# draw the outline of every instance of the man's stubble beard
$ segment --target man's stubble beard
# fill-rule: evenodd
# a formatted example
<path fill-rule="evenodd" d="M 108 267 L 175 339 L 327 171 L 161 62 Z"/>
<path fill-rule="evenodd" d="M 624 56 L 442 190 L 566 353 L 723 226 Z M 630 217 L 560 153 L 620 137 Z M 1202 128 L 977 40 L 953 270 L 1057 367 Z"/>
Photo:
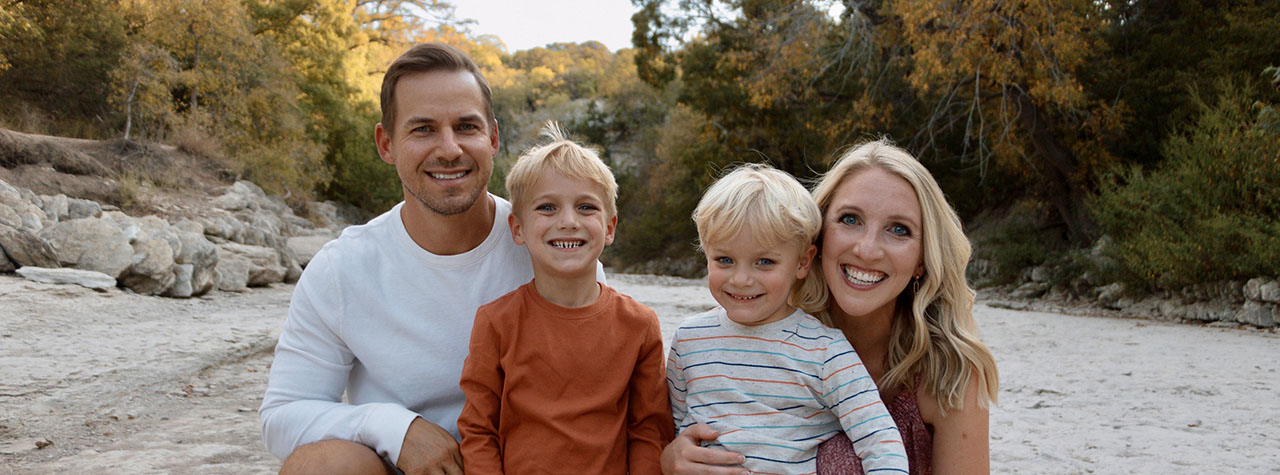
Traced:
<path fill-rule="evenodd" d="M 448 199 L 443 200 L 437 199 L 425 193 L 420 193 L 406 184 L 402 183 L 402 188 L 415 199 L 434 213 L 444 216 L 451 216 L 463 213 L 471 208 L 486 190 L 484 187 L 478 187 L 465 196 L 465 202 L 454 203 L 450 203 Z"/>

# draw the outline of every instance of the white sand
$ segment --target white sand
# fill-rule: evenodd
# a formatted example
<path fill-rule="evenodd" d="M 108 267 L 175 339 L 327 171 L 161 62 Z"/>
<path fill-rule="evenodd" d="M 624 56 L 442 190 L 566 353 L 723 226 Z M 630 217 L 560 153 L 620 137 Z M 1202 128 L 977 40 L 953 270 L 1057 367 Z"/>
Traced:
<path fill-rule="evenodd" d="M 280 465 L 260 445 L 256 410 L 263 390 L 272 346 L 288 305 L 289 285 L 185 300 L 138 296 L 117 290 L 101 293 L 77 287 L 33 283 L 11 276 L 0 276 L 0 473 L 274 473 Z M 1002 375 L 1001 401 L 990 417 L 993 473 L 1280 473 L 1280 338 L 1274 332 L 1005 310 L 980 304 L 977 311 L 985 340 L 996 355 Z M 714 305 L 700 282 L 666 277 L 614 275 L 611 284 L 656 309 L 667 338 L 682 317 Z M 54 443 L 36 450 L 36 440 Z"/>

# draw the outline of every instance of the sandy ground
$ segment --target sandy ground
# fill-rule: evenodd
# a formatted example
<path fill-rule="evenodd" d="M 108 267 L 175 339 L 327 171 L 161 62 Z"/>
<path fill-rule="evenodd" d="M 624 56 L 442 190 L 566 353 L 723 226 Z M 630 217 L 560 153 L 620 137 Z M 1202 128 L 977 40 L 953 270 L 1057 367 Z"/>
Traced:
<path fill-rule="evenodd" d="M 137 296 L 117 289 L 102 293 L 76 287 L 34 283 L 0 274 L 0 473 L 274 473 L 280 464 L 261 447 L 256 410 L 264 388 L 274 342 L 285 313 L 291 286 L 279 286 L 185 300 Z M 1273 332 L 1007 310 L 980 301 L 977 311 L 986 341 L 997 356 L 1002 382 L 1000 404 L 991 410 L 991 448 L 993 473 L 1132 473 L 1155 474 L 1231 473 L 1252 474 L 1280 473 L 1280 337 Z M 682 316 L 711 307 L 712 301 L 700 282 L 666 277 L 613 275 L 611 284 L 657 310 L 668 338 Z"/>

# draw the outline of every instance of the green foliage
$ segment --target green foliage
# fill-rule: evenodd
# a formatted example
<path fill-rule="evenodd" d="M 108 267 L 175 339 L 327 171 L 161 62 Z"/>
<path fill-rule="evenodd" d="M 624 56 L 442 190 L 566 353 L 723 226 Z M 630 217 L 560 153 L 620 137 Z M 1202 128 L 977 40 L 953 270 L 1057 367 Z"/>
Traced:
<path fill-rule="evenodd" d="M 1201 117 L 1194 126 L 1169 138 L 1163 147 L 1167 159 L 1158 170 L 1146 171 L 1136 166 L 1119 171 L 1105 182 L 1092 207 L 1105 233 L 1117 240 L 1112 255 L 1121 265 L 1125 278 L 1135 284 L 1171 288 L 1201 282 L 1280 274 L 1280 134 L 1259 120 L 1275 101 L 1274 93 L 1261 102 L 1252 88 L 1226 83 L 1218 86 L 1224 92 L 1213 106 L 1201 103 Z"/>
<path fill-rule="evenodd" d="M 992 219 L 984 215 L 975 220 L 984 224 L 970 232 L 974 251 L 973 260 L 986 262 L 990 265 L 974 284 L 981 286 L 1010 284 L 1015 281 L 1022 269 L 1038 265 L 1046 261 L 1054 246 L 1048 245 L 1043 238 L 1047 211 L 1042 204 L 1027 199 L 1015 203 L 1002 215 Z"/>
<path fill-rule="evenodd" d="M 127 47 L 127 30 L 125 18 L 112 0 L 87 0 L 82 2 L 42 1 L 7 1 L 0 5 L 0 105 L 0 113 L 12 115 L 21 104 L 35 105 L 55 123 L 54 128 L 78 130 L 88 137 L 97 138 L 96 128 L 68 124 L 81 123 L 96 124 L 109 110 L 107 99 L 110 95 L 110 72 L 119 66 L 121 54 Z"/>

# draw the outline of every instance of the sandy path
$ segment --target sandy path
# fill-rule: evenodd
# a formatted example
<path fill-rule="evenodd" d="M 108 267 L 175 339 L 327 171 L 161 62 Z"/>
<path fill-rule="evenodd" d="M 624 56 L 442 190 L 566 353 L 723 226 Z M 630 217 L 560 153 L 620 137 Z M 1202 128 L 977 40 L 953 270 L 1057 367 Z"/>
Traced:
<path fill-rule="evenodd" d="M 0 473 L 274 473 L 279 463 L 260 447 L 256 409 L 264 387 L 271 348 L 287 306 L 289 285 L 189 300 L 142 297 L 115 290 L 103 294 L 75 287 L 40 284 L 0 275 Z M 1280 473 L 1280 376 L 1276 372 L 1280 340 L 1274 333 L 1128 320 L 1005 310 L 982 305 L 977 309 L 986 340 L 998 357 L 1003 385 L 1000 404 L 991 411 L 993 473 Z M 662 318 L 666 338 L 682 316 L 711 307 L 712 301 L 699 282 L 664 277 L 614 275 L 610 283 L 654 308 Z M 36 442 L 48 439 L 53 444 L 36 450 Z"/>

